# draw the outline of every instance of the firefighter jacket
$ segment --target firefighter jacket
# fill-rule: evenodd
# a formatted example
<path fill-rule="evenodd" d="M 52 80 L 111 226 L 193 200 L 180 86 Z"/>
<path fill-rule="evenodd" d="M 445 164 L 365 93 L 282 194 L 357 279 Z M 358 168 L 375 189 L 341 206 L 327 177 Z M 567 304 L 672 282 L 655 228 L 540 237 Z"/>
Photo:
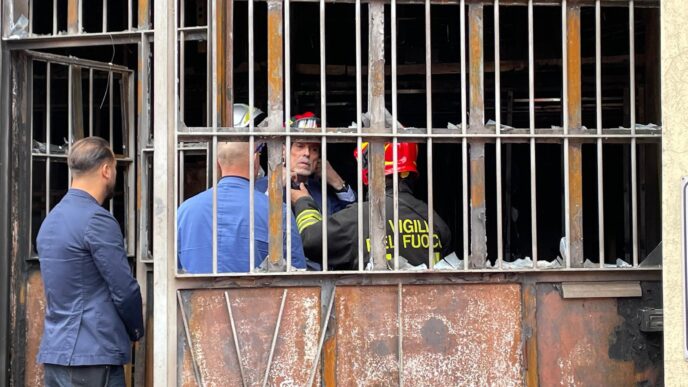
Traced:
<path fill-rule="evenodd" d="M 412 265 L 428 264 L 429 233 L 427 220 L 428 208 L 426 203 L 414 197 L 409 187 L 403 179 L 399 184 L 399 215 L 398 224 L 395 228 L 393 217 L 393 191 L 391 187 L 386 188 L 386 259 L 392 261 L 394 254 L 394 230 L 398 229 L 399 255 L 403 257 Z M 358 204 L 356 203 L 327 218 L 328 248 L 328 266 L 335 270 L 358 269 Z M 322 263 L 322 216 L 315 201 L 310 197 L 305 197 L 298 200 L 294 205 L 298 230 L 301 236 L 305 255 L 311 260 Z M 447 225 L 435 211 L 433 232 L 434 262 L 438 261 L 453 251 L 451 247 L 451 233 Z M 363 245 L 364 263 L 368 263 L 370 252 L 369 223 L 369 202 L 363 202 L 363 235 L 365 239 Z"/>

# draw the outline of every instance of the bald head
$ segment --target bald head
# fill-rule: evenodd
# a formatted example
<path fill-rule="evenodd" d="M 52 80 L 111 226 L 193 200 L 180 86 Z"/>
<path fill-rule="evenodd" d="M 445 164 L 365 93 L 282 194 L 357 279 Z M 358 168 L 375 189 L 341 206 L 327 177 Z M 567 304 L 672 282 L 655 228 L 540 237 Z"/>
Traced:
<path fill-rule="evenodd" d="M 249 179 L 250 161 L 250 157 L 255 157 L 256 155 L 253 150 L 251 150 L 248 142 L 225 142 L 218 144 L 218 156 L 217 161 L 222 173 L 222 176 L 239 176 Z M 256 158 L 253 165 L 257 168 L 259 166 L 259 162 Z"/>

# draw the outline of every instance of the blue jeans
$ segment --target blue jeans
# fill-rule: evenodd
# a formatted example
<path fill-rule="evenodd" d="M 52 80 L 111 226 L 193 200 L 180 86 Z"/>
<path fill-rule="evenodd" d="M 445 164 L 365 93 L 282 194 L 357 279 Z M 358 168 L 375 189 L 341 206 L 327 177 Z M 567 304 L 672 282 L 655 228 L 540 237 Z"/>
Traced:
<path fill-rule="evenodd" d="M 124 387 L 125 385 L 123 365 L 104 365 L 82 366 L 65 366 L 49 364 L 44 364 L 44 369 L 45 373 L 44 380 L 45 387 L 88 387 L 92 386 L 115 387 Z"/>

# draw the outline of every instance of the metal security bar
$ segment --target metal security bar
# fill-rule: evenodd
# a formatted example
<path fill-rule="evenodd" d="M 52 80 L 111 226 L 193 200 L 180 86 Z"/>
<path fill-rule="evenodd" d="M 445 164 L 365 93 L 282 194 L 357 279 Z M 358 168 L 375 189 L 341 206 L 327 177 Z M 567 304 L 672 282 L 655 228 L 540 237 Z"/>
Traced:
<path fill-rule="evenodd" d="M 117 168 L 123 178 L 122 195 L 117 195 L 108 202 L 107 207 L 123 224 L 128 256 L 135 256 L 135 204 L 133 187 L 135 180 L 133 170 L 134 160 L 129 151 L 134 148 L 134 115 L 127 101 L 133 100 L 133 73 L 125 67 L 29 51 L 26 55 L 31 59 L 30 66 L 32 73 L 40 63 L 46 72 L 36 73 L 29 79 L 33 82 L 40 80 L 44 90 L 36 90 L 31 83 L 31 104 L 29 117 L 33 143 L 31 152 L 33 184 L 38 185 L 30 189 L 32 207 L 41 202 L 43 209 L 32 208 L 33 233 L 37 233 L 37 227 L 69 187 L 71 177 L 66 164 L 70 144 L 84 136 L 99 135 L 108 139 L 115 154 Z M 96 74 L 106 85 L 97 90 L 98 97 L 103 102 L 108 101 L 104 119 L 94 127 L 94 110 L 104 111 L 94 99 L 94 78 Z M 119 124 L 117 136 L 120 140 L 115 145 L 115 99 L 115 87 L 120 98 L 117 102 L 119 113 Z M 38 164 L 45 164 L 43 173 L 35 169 Z M 36 125 L 41 127 L 41 134 L 34 129 Z M 32 247 L 32 258 L 37 258 L 36 253 Z M 36 100 L 40 94 L 44 96 L 42 100 Z M 84 88 L 88 91 L 86 96 L 82 94 Z M 38 123 L 35 118 L 43 118 Z M 44 198 L 43 204 L 39 199 Z"/>
<path fill-rule="evenodd" d="M 328 145 L 352 143 L 361 155 L 367 141 L 370 184 L 366 191 L 360 178 L 364 167 L 361 158 L 356 161 L 357 191 L 357 260 L 359 272 L 388 270 L 401 270 L 398 227 L 388 236 L 385 223 L 399 224 L 399 188 L 397 143 L 412 142 L 423 144 L 428 237 L 426 270 L 433 271 L 442 257 L 434 244 L 437 185 L 447 173 L 460 177 L 460 211 L 452 215 L 439 213 L 442 219 L 454 215 L 453 246 L 460 265 L 449 269 L 462 271 L 641 268 L 639 224 L 638 144 L 658 144 L 662 129 L 637 126 L 636 74 L 639 55 L 635 47 L 635 9 L 658 6 L 656 2 L 585 0 L 537 1 L 494 0 L 481 2 L 445 2 L 421 1 L 352 3 L 354 65 L 330 64 L 328 40 L 333 32 L 327 29 L 331 3 L 321 0 L 310 8 L 317 19 L 317 65 L 307 67 L 295 55 L 293 22 L 310 2 L 254 2 L 210 1 L 208 7 L 216 17 L 209 17 L 208 26 L 186 27 L 183 0 L 175 36 L 179 52 L 184 53 L 190 29 L 207 42 L 208 125 L 188 125 L 184 105 L 189 96 L 185 72 L 194 66 L 178 54 L 180 123 L 175 136 L 178 147 L 176 192 L 181 202 L 184 196 L 185 153 L 191 143 L 212 144 L 206 153 L 211 186 L 217 188 L 218 171 L 214 161 L 219 143 L 226 141 L 247 141 L 251 150 L 264 141 L 268 143 L 269 251 L 269 275 L 293 273 L 291 222 L 282 223 L 276 213 L 292 214 L 291 193 L 280 166 L 292 162 L 289 150 L 296 141 L 320 143 L 320 191 L 327 192 Z M 628 145 L 629 201 L 631 230 L 629 256 L 616 252 L 622 263 L 608 263 L 609 248 L 605 184 L 605 151 L 611 143 Z M 515 223 L 512 207 L 503 207 L 512 185 L 505 185 L 503 165 L 511 163 L 512 144 L 527 144 L 528 211 L 519 211 L 530 236 L 525 254 L 514 256 L 507 225 Z M 552 223 L 541 193 L 543 162 L 552 157 L 541 153 L 543 144 L 561 145 L 562 229 L 558 262 L 542 245 Z M 628 62 L 628 124 L 604 127 L 609 97 L 603 96 L 603 66 Z M 422 4 L 424 64 L 416 67 L 399 63 L 399 48 L 400 19 L 398 10 Z M 300 92 L 295 86 L 292 74 L 317 75 L 316 101 L 322 125 L 315 130 L 293 128 L 289 120 Z M 402 125 L 399 96 L 410 92 L 399 88 L 399 78 L 410 75 L 424 75 L 424 87 L 412 90 L 424 96 L 425 129 Z M 602 13 L 627 8 L 628 55 L 616 57 L 603 56 Z M 459 17 L 453 21 L 458 35 L 458 62 L 441 64 L 434 58 L 444 52 L 435 49 L 434 16 L 453 6 Z M 461 118 L 457 125 L 439 126 L 435 85 L 444 86 L 432 78 L 455 74 L 461 84 L 455 114 Z M 356 117 L 351 127 L 328 126 L 337 90 L 336 76 L 351 76 L 351 101 Z M 561 52 L 558 58 L 540 57 L 542 12 L 557 9 L 560 13 Z M 503 27 L 512 23 L 503 13 L 522 8 L 527 17 L 519 32 L 527 43 L 527 55 L 521 63 L 514 60 L 508 49 L 504 60 L 504 41 L 510 37 Z M 267 110 L 267 121 L 261 124 L 251 119 L 249 128 L 233 127 L 225 107 L 239 101 L 237 94 L 245 96 L 250 109 L 258 105 Z M 437 148 L 449 144 L 459 145 L 461 166 L 457 171 L 439 171 L 433 163 L 438 159 Z M 243 275 L 218 272 L 218 246 L 217 194 L 213 189 L 213 273 L 177 273 L 178 277 Z M 392 144 L 392 214 L 385 213 L 384 143 Z M 536 80 L 552 76 L 544 67 L 561 68 L 561 96 L 543 95 Z M 581 19 L 591 20 L 594 30 L 594 58 L 583 57 Z M 250 194 L 250 274 L 263 275 L 264 271 L 253 271 L 259 258 L 255 254 L 255 202 Z M 320 223 L 322 235 L 322 271 L 329 271 L 328 221 Z M 586 227 L 582 212 L 597 225 L 595 248 L 583 244 Z M 516 89 L 504 80 L 504 73 L 524 70 L 527 87 Z M 363 65 L 362 10 L 365 6 L 368 18 L 367 66 Z M 594 67 L 594 94 L 589 98 L 582 89 L 584 72 Z M 523 124 L 508 127 L 515 103 L 525 103 Z M 542 125 L 545 116 L 552 116 L 552 103 L 559 104 L 560 122 Z M 257 17 L 267 21 L 267 35 L 255 33 Z M 589 169 L 587 144 L 594 145 L 595 168 Z M 245 11 L 245 30 L 239 30 L 235 21 Z M 584 193 L 583 184 L 595 183 L 594 195 Z M 386 12 L 391 12 L 389 33 L 384 25 Z M 327 219 L 328 203 L 323 199 L 321 213 Z M 593 130 L 583 126 L 588 120 L 592 111 Z M 390 64 L 385 64 L 386 49 L 390 50 Z M 370 126 L 364 126 L 363 117 L 366 111 Z M 253 193 L 254 176 L 248 178 Z M 369 268 L 363 256 L 370 254 Z M 506 92 L 524 95 L 515 98 Z M 386 118 L 386 105 L 392 110 Z M 255 166 L 251 157 L 249 170 Z"/>

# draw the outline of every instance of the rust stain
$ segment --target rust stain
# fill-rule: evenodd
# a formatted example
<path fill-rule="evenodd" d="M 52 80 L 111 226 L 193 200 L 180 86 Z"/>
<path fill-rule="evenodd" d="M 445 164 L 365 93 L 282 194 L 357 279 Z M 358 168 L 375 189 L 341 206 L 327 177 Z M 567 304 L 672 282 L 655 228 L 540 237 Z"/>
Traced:
<path fill-rule="evenodd" d="M 45 303 L 44 286 L 39 269 L 31 270 L 28 275 L 26 287 L 27 296 L 26 309 L 26 337 L 25 378 L 26 385 L 41 386 L 44 384 L 43 366 L 37 363 L 36 360 L 44 328 L 45 310 Z"/>
<path fill-rule="evenodd" d="M 283 97 L 282 95 L 283 77 L 283 43 L 282 20 L 282 8 L 281 3 L 273 1 L 268 1 L 268 21 L 267 25 L 268 49 L 268 84 L 269 106 L 276 106 L 281 105 Z"/>
<path fill-rule="evenodd" d="M 324 345 L 324 370 L 323 375 L 324 385 L 330 387 L 336 387 L 336 350 L 337 346 L 336 341 L 336 336 L 327 339 Z"/>
<path fill-rule="evenodd" d="M 567 23 L 567 70 L 568 94 L 567 98 L 568 106 L 568 119 L 569 127 L 573 132 L 577 132 L 581 130 L 582 117 L 581 116 L 581 54 L 580 5 L 578 5 L 576 0 L 572 0 L 567 6 L 567 13 L 566 17 Z"/>
<path fill-rule="evenodd" d="M 484 79 L 483 68 L 484 62 L 483 39 L 483 4 L 469 4 L 469 73 L 470 95 L 470 131 L 480 131 L 484 126 Z"/>
<path fill-rule="evenodd" d="M 241 385 L 240 370 L 223 289 L 186 291 L 182 294 L 188 309 L 188 317 L 195 359 L 199 365 L 204 384 L 210 386 Z M 320 328 L 320 288 L 289 288 L 268 381 L 268 385 L 305 385 L 317 351 Z M 282 289 L 266 288 L 262 289 L 228 289 L 229 297 L 232 307 L 247 385 L 260 385 L 264 377 L 282 295 Z M 190 356 L 185 356 L 178 378 L 183 381 L 182 385 L 195 384 Z M 189 353 L 187 346 L 184 353 Z M 182 343 L 186 340 L 180 336 Z"/>
<path fill-rule="evenodd" d="M 138 23 L 139 27 L 149 27 L 150 22 L 149 18 L 150 6 L 150 0 L 138 0 Z"/>
<path fill-rule="evenodd" d="M 410 386 L 441 385 L 522 385 L 521 309 L 520 286 L 516 284 L 458 285 L 404 286 L 402 308 L 404 383 Z M 396 385 L 398 381 L 398 327 L 399 315 L 397 309 L 398 295 L 396 286 L 371 286 L 367 287 L 338 287 L 336 303 L 337 337 L 336 354 L 337 383 L 341 385 Z"/>
<path fill-rule="evenodd" d="M 534 283 L 530 282 L 523 285 L 523 296 L 524 322 L 523 320 L 524 330 L 523 334 L 525 341 L 526 361 L 525 365 L 526 373 L 526 385 L 533 387 L 538 386 L 538 364 L 537 341 L 536 304 L 537 306 L 537 291 Z"/>
<path fill-rule="evenodd" d="M 610 359 L 608 355 L 609 347 L 609 338 L 621 320 L 617 313 L 617 301 L 613 299 L 579 299 L 563 300 L 552 284 L 539 284 L 537 291 L 538 296 L 537 307 L 537 348 L 539 355 L 539 380 L 542 385 L 593 386 L 622 385 L 636 385 L 634 365 L 632 361 L 622 361 Z"/>
<path fill-rule="evenodd" d="M 280 164 L 271 169 L 268 175 L 269 208 L 268 215 L 269 239 L 269 256 L 271 264 L 278 264 L 283 258 L 283 210 L 282 212 L 283 204 L 282 175 L 283 168 Z M 274 144 L 269 150 L 280 149 L 281 144 Z"/>

